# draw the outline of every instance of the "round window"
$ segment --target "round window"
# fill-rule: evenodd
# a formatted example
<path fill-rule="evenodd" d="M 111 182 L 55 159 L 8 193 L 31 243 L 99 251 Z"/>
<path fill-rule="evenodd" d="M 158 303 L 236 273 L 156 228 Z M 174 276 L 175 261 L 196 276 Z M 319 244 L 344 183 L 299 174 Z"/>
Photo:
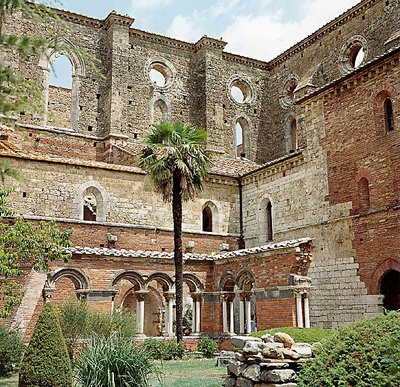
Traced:
<path fill-rule="evenodd" d="M 298 81 L 296 76 L 291 76 L 284 84 L 283 88 L 281 92 L 280 101 L 281 106 L 284 108 L 288 108 L 292 106 L 295 98 L 295 92 L 298 85 Z"/>
<path fill-rule="evenodd" d="M 340 67 L 343 74 L 348 73 L 358 68 L 364 63 L 367 56 L 367 42 L 365 38 L 357 35 L 350 39 L 342 48 L 340 56 Z"/>
<path fill-rule="evenodd" d="M 159 88 L 163 88 L 168 86 L 172 84 L 174 77 L 174 73 L 170 66 L 160 61 L 154 61 L 149 64 L 148 70 L 148 76 L 152 84 Z"/>
<path fill-rule="evenodd" d="M 230 90 L 229 88 L 230 95 L 233 100 L 238 103 L 249 103 L 252 99 L 253 95 L 252 90 L 249 83 L 246 81 L 238 79 L 234 79 L 230 84 Z"/>

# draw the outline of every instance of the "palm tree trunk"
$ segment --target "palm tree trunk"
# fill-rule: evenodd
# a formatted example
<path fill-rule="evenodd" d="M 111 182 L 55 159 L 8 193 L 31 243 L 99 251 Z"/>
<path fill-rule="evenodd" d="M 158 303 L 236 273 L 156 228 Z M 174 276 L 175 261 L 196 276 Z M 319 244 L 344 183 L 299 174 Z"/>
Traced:
<path fill-rule="evenodd" d="M 177 342 L 181 342 L 183 338 L 183 265 L 182 242 L 182 207 L 181 184 L 181 177 L 178 171 L 174 171 L 173 178 L 172 207 L 173 212 L 174 234 L 174 257 L 175 269 L 176 313 L 176 334 Z"/>

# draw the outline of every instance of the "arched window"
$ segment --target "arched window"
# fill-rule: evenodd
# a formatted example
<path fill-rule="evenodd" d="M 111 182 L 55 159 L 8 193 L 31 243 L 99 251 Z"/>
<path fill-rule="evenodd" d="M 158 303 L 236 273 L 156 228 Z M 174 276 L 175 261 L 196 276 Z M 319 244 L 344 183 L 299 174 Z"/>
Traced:
<path fill-rule="evenodd" d="M 272 205 L 270 201 L 267 204 L 265 211 L 266 227 L 266 237 L 267 241 L 272 241 L 273 239 L 273 233 L 272 214 Z"/>
<path fill-rule="evenodd" d="M 390 310 L 398 310 L 400 307 L 400 272 L 396 270 L 389 270 L 383 277 L 381 281 L 380 293 L 384 295 L 383 305 L 385 309 Z"/>
<path fill-rule="evenodd" d="M 71 120 L 72 98 L 72 64 L 66 55 L 62 55 L 58 56 L 53 56 L 50 69 L 49 77 L 48 100 L 47 110 L 48 114 L 48 125 L 65 128 L 71 128 L 72 125 Z"/>
<path fill-rule="evenodd" d="M 250 158 L 249 151 L 249 146 L 248 142 L 249 134 L 249 123 L 244 117 L 240 117 L 235 124 L 235 147 L 236 157 L 245 157 Z"/>
<path fill-rule="evenodd" d="M 384 109 L 385 125 L 386 131 L 393 131 L 394 129 L 394 122 L 393 107 L 392 102 L 390 98 L 386 98 L 384 102 Z"/>
<path fill-rule="evenodd" d="M 96 198 L 94 194 L 90 192 L 87 192 L 83 199 L 83 220 L 90 221 L 96 221 L 97 215 L 97 203 Z"/>
<path fill-rule="evenodd" d="M 213 219 L 212 212 L 209 206 L 205 206 L 203 209 L 202 214 L 202 230 L 208 232 L 212 232 L 213 230 Z"/>
<path fill-rule="evenodd" d="M 358 185 L 359 206 L 361 211 L 363 211 L 367 210 L 370 206 L 370 200 L 369 183 L 367 179 L 363 177 L 359 180 Z"/>
<path fill-rule="evenodd" d="M 154 102 L 153 107 L 153 112 L 152 122 L 156 124 L 160 123 L 162 121 L 167 121 L 168 119 L 168 109 L 167 105 L 165 101 L 161 99 L 158 99 Z"/>

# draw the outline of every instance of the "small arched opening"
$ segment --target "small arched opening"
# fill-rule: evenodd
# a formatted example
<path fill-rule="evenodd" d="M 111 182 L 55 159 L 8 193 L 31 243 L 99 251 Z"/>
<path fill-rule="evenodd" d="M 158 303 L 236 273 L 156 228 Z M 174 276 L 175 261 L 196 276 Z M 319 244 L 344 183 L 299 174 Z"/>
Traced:
<path fill-rule="evenodd" d="M 166 103 L 163 99 L 158 99 L 154 102 L 153 107 L 153 111 L 152 122 L 155 124 L 159 124 L 160 122 L 164 122 L 168 120 L 168 107 Z"/>
<path fill-rule="evenodd" d="M 358 182 L 358 189 L 359 205 L 360 211 L 367 211 L 370 206 L 370 193 L 369 184 L 368 180 L 364 177 L 362 177 Z"/>
<path fill-rule="evenodd" d="M 250 158 L 249 145 L 248 141 L 249 135 L 249 130 L 250 126 L 248 121 L 243 117 L 241 117 L 236 120 L 234 131 L 235 129 L 235 149 L 236 157 L 243 157 Z"/>
<path fill-rule="evenodd" d="M 213 226 L 212 228 L 213 223 L 213 219 L 212 212 L 209 206 L 207 206 L 203 208 L 202 215 L 202 230 L 208 232 L 212 232 L 213 230 Z"/>
<path fill-rule="evenodd" d="M 382 278 L 380 286 L 380 292 L 384 297 L 383 303 L 383 307 L 388 310 L 400 310 L 400 272 L 396 270 L 390 270 L 386 272 Z"/>
<path fill-rule="evenodd" d="M 394 129 L 394 121 L 393 106 L 392 101 L 390 98 L 386 98 L 384 102 L 384 109 L 385 125 L 386 131 L 393 131 Z"/>

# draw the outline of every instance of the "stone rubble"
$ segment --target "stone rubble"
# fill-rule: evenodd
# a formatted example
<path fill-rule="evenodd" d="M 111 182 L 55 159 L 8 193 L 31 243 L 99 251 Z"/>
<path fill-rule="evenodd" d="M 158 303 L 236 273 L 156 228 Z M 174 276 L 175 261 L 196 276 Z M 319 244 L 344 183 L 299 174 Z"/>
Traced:
<path fill-rule="evenodd" d="M 237 336 L 231 339 L 236 350 L 233 357 L 231 352 L 227 367 L 228 375 L 223 384 L 224 387 L 297 387 L 296 381 L 296 374 L 299 364 L 311 357 L 313 353 L 311 344 L 305 343 L 296 343 L 291 336 L 285 333 L 279 332 L 274 335 L 269 334 L 265 334 L 261 339 L 249 336 Z"/>

